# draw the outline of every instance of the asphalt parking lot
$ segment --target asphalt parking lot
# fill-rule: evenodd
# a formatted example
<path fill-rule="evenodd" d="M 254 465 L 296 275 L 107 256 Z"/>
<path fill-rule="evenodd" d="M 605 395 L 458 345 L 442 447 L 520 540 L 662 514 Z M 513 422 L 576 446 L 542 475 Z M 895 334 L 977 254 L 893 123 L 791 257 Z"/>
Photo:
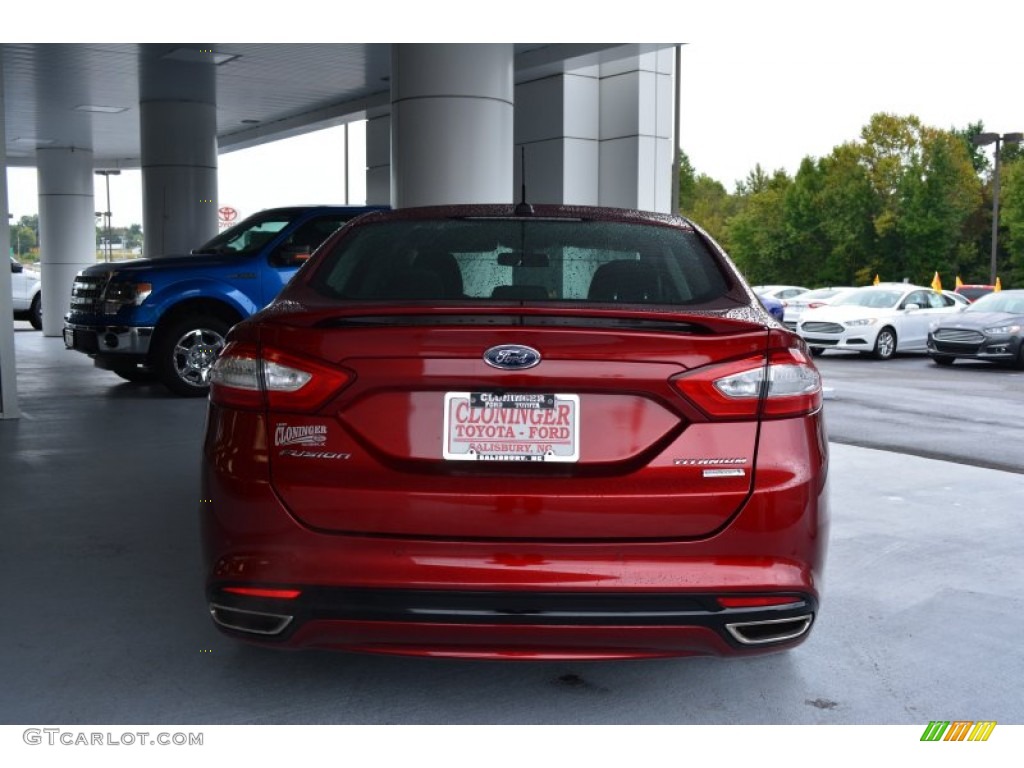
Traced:
<path fill-rule="evenodd" d="M 1024 723 L 1024 699 L 1018 690 L 1024 667 L 1018 644 L 1024 628 L 1023 484 L 1019 473 L 847 444 L 832 442 L 832 527 L 823 609 L 810 640 L 792 652 L 748 660 L 686 659 L 600 663 L 482 662 L 374 657 L 316 652 L 278 653 L 236 644 L 214 631 L 203 603 L 196 521 L 199 451 L 205 404 L 171 397 L 157 385 L 132 385 L 92 367 L 87 359 L 19 323 L 16 338 L 23 419 L 0 423 L 0 481 L 3 485 L 0 614 L 5 617 L 4 652 L 0 657 L 0 724 L 279 723 L 404 724 L 915 724 L 960 719 Z M 822 371 L 837 387 L 825 410 L 838 435 L 856 426 L 864 436 L 873 424 L 837 405 L 853 398 L 853 365 L 824 357 Z M 901 402 L 914 402 L 916 372 L 930 364 L 921 357 L 877 365 L 863 376 L 873 387 L 888 374 Z M 965 401 L 995 381 L 1023 381 L 1009 372 L 978 371 L 975 385 L 955 366 L 948 396 Z"/>

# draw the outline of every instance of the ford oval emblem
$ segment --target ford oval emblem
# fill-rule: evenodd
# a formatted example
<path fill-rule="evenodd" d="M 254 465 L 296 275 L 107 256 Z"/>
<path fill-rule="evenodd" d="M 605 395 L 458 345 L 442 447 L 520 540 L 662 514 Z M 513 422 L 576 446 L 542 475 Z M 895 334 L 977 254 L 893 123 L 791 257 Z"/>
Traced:
<path fill-rule="evenodd" d="M 486 350 L 483 356 L 484 361 L 489 365 L 495 368 L 507 370 L 524 370 L 538 365 L 541 360 L 540 352 L 530 347 L 521 345 L 499 345 Z"/>

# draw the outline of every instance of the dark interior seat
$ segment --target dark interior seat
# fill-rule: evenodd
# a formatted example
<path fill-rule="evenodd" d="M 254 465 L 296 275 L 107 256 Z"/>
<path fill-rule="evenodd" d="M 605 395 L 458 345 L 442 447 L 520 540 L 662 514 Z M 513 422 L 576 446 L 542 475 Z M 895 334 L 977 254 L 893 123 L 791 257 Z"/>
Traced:
<path fill-rule="evenodd" d="M 411 266 L 413 270 L 428 272 L 437 276 L 441 285 L 441 291 L 435 294 L 434 298 L 456 299 L 464 298 L 464 287 L 462 273 L 456 258 L 450 253 L 441 251 L 428 251 L 419 254 L 414 258 Z"/>
<path fill-rule="evenodd" d="M 651 263 L 632 260 L 617 260 L 601 265 L 595 272 L 588 291 L 588 300 L 598 302 L 618 302 L 633 303 L 656 302 L 661 300 L 657 271 Z"/>

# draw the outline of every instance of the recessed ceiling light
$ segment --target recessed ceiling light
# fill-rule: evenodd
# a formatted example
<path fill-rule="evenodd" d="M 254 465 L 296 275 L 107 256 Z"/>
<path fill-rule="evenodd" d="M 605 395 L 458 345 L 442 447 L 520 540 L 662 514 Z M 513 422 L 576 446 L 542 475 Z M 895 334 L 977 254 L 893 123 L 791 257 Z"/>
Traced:
<path fill-rule="evenodd" d="M 168 60 L 180 61 L 192 63 L 211 63 L 219 65 L 240 57 L 240 55 L 221 52 L 216 51 L 211 48 L 205 47 L 201 48 L 177 48 L 163 55 L 161 58 Z"/>
<path fill-rule="evenodd" d="M 55 143 L 55 140 L 51 139 L 46 139 L 27 137 L 19 137 L 12 140 L 12 143 L 21 146 L 34 147 L 42 145 L 47 145 Z"/>
<path fill-rule="evenodd" d="M 73 108 L 78 111 L 114 114 L 126 111 L 130 108 L 126 107 L 111 106 L 97 105 L 89 105 L 79 105 Z"/>

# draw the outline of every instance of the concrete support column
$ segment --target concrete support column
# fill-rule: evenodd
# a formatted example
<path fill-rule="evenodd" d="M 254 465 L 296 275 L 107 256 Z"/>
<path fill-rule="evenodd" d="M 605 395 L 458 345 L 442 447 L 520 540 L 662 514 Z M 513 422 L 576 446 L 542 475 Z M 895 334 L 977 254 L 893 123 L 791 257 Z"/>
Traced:
<path fill-rule="evenodd" d="M 72 284 L 77 273 L 96 262 L 96 230 L 93 161 L 93 152 L 87 149 L 75 148 L 40 148 L 36 150 L 39 204 L 39 235 L 43 336 L 60 336 L 63 328 L 63 317 L 69 309 Z"/>
<path fill-rule="evenodd" d="M 513 131 L 513 46 L 509 44 L 400 44 L 392 46 L 391 116 L 392 124 L 391 164 L 391 202 L 397 208 L 424 205 L 470 203 L 508 203 L 512 201 Z"/>
<path fill-rule="evenodd" d="M 141 139 L 141 163 L 143 186 L 143 209 L 144 255 L 150 258 L 187 253 L 217 234 L 217 175 L 216 110 L 213 104 L 178 101 L 145 101 L 140 103 Z"/>
<path fill-rule="evenodd" d="M 390 114 L 368 118 L 366 126 L 366 204 L 371 205 L 389 205 L 391 201 L 391 119 Z"/>
<path fill-rule="evenodd" d="M 597 205 L 599 200 L 599 183 L 600 71 L 596 66 L 520 84 L 515 87 L 515 125 L 514 200 L 519 201 L 522 181 L 520 150 L 525 149 L 526 198 L 531 203 Z"/>
<path fill-rule="evenodd" d="M 672 49 L 667 49 L 601 65 L 600 108 L 600 204 L 670 213 L 673 157 L 672 134 L 674 66 Z"/>
<path fill-rule="evenodd" d="M 13 419 L 19 416 L 16 385 L 16 365 L 13 334 L 13 312 L 11 274 L 7 258 L 3 258 L 3 265 L 0 269 L 0 419 Z M 7 172 L 3 61 L 0 56 L 0 242 L 6 244 L 10 242 L 8 221 L 9 207 L 7 189 Z"/>
<path fill-rule="evenodd" d="M 160 46 L 142 46 L 140 66 L 140 131 L 143 208 L 144 256 L 152 258 L 187 253 L 217 234 L 217 131 L 215 75 L 216 65 L 211 62 L 167 61 Z"/>

